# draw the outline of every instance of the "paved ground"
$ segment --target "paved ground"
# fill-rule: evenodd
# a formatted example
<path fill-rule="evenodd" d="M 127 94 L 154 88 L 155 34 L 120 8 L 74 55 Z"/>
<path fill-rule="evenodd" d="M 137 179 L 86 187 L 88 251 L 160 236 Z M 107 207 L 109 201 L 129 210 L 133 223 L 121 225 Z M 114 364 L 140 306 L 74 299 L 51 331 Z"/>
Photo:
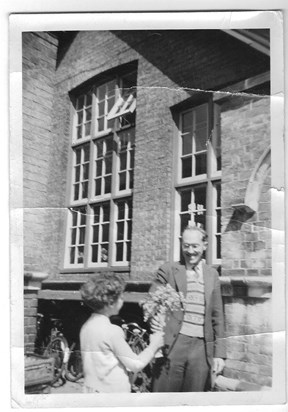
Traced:
<path fill-rule="evenodd" d="M 65 393 L 82 393 L 83 381 L 83 379 L 80 379 L 80 380 L 76 382 L 72 382 L 66 381 L 67 382 L 63 385 L 57 388 L 51 388 L 51 392 L 49 392 L 54 394 L 61 393 L 59 394 Z"/>

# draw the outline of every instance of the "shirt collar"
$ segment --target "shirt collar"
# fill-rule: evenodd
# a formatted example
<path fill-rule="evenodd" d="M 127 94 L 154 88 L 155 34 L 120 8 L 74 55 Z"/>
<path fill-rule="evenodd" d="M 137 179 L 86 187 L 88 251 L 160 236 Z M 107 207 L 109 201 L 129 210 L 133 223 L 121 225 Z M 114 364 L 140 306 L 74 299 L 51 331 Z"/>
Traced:
<path fill-rule="evenodd" d="M 187 270 L 194 271 L 198 271 L 199 273 L 202 272 L 202 263 L 203 259 L 201 259 L 196 266 L 195 266 L 190 269 L 185 269 Z"/>
<path fill-rule="evenodd" d="M 197 276 L 198 281 L 199 280 L 203 279 L 203 274 L 202 259 L 194 268 L 190 269 L 186 269 L 186 271 L 195 272 L 196 276 L 195 277 Z"/>

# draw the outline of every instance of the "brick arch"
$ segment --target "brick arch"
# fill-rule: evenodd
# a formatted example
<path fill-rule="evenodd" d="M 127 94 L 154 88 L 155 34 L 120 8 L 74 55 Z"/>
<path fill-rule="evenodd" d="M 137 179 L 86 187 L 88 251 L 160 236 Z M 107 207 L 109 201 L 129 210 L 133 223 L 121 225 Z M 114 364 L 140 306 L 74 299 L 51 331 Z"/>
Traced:
<path fill-rule="evenodd" d="M 264 182 L 266 176 L 268 172 L 271 167 L 271 149 L 270 145 L 262 154 L 257 163 L 250 177 L 246 191 L 245 198 L 245 205 L 255 212 L 258 212 L 259 200 L 262 186 Z"/>

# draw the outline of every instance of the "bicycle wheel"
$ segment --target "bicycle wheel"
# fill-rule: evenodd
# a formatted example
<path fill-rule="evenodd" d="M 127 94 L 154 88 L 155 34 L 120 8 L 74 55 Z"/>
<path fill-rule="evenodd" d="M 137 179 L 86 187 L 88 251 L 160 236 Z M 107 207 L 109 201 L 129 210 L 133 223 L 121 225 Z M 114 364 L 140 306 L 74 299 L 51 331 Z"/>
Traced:
<path fill-rule="evenodd" d="M 51 383 L 51 386 L 60 386 L 65 383 L 65 379 L 63 376 L 63 372 L 69 356 L 69 348 L 67 340 L 62 336 L 55 336 L 51 341 L 46 348 L 44 354 L 45 356 L 54 358 L 54 377 Z"/>
<path fill-rule="evenodd" d="M 83 377 L 83 368 L 81 354 L 80 350 L 71 350 L 69 359 L 65 373 L 65 376 L 69 381 L 74 382 L 78 381 L 79 379 Z"/>

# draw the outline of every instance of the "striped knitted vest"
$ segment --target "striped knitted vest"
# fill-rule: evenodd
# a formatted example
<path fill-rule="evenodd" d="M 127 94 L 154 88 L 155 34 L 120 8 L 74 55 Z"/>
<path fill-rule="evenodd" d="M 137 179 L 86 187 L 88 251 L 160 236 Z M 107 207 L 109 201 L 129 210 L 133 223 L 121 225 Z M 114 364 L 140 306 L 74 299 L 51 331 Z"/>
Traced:
<path fill-rule="evenodd" d="M 204 323 L 205 305 L 204 286 L 204 282 L 202 273 L 197 273 L 193 270 L 186 270 L 187 282 L 187 290 L 185 310 L 183 322 L 180 332 L 182 334 L 193 337 L 204 337 Z"/>

